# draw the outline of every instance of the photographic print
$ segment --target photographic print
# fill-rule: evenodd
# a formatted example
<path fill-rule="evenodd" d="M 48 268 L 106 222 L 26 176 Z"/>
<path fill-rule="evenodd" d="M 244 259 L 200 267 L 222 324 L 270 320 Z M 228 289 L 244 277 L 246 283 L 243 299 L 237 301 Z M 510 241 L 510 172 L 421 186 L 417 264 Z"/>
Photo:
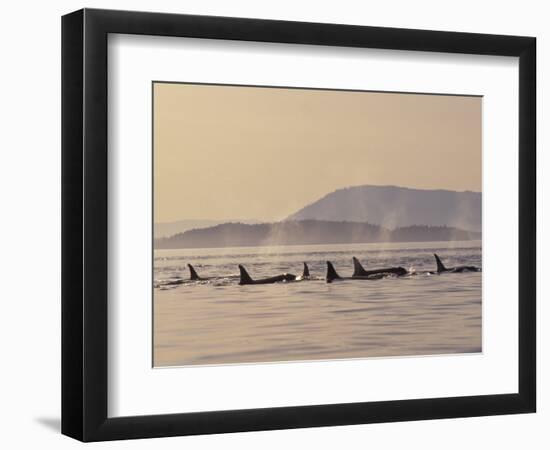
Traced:
<path fill-rule="evenodd" d="M 305 361 L 479 353 L 482 349 L 482 97 L 474 96 L 277 87 L 201 84 L 157 81 L 153 83 L 153 367 Z"/>

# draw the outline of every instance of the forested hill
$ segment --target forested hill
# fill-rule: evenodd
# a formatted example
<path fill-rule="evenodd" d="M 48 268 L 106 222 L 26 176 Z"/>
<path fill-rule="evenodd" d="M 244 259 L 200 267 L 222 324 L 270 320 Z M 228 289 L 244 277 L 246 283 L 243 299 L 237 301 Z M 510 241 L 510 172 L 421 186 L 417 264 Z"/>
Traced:
<path fill-rule="evenodd" d="M 291 245 L 388 242 L 472 240 L 481 239 L 481 233 L 467 231 L 452 227 L 442 226 L 420 226 L 416 225 L 391 229 L 365 222 L 357 222 L 314 220 L 304 220 L 298 221 L 291 220 L 279 222 L 255 224 L 227 223 L 205 228 L 189 230 L 167 238 L 155 239 L 155 248 L 202 248 L 252 246 Z"/>

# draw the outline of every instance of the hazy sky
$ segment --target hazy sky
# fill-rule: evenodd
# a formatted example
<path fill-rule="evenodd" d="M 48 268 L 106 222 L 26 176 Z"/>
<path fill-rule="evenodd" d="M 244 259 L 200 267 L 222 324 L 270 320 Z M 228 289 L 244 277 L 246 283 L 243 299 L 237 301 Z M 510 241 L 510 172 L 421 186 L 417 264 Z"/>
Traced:
<path fill-rule="evenodd" d="M 469 97 L 244 87 L 154 83 L 154 179 L 155 223 L 189 219 L 241 219 L 280 220 L 338 188 L 366 184 L 481 191 L 481 97 Z"/>

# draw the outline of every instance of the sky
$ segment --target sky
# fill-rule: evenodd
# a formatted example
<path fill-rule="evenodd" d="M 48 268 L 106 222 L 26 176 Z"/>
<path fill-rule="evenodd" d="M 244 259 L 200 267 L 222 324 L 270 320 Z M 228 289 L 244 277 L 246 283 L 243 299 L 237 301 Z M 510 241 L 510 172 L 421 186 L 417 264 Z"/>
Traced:
<path fill-rule="evenodd" d="M 481 191 L 482 97 L 367 92 L 163 83 L 153 83 L 154 210 L 156 223 L 191 219 L 279 221 L 336 189 L 360 185 L 394 185 L 413 188 Z"/>

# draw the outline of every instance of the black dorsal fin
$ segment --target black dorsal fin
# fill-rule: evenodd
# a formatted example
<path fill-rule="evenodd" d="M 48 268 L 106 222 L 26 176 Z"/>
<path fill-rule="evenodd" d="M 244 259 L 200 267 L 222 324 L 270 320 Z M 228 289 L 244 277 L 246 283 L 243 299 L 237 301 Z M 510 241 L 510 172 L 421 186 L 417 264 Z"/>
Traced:
<path fill-rule="evenodd" d="M 238 283 L 242 285 L 247 284 L 253 284 L 253 280 L 252 279 L 246 270 L 242 265 L 239 265 L 240 275 L 240 283 Z"/>
<path fill-rule="evenodd" d="M 439 272 L 446 271 L 447 269 L 442 262 L 437 254 L 434 254 L 435 260 L 436 258 L 437 268 L 437 272 Z"/>
<path fill-rule="evenodd" d="M 190 280 L 199 280 L 201 279 L 198 275 L 194 268 L 191 264 L 188 264 L 188 266 L 190 273 Z"/>
<path fill-rule="evenodd" d="M 308 266 L 306 262 L 303 263 L 304 266 L 303 271 L 302 278 L 309 278 L 310 276 L 310 274 Z"/>
<path fill-rule="evenodd" d="M 354 269 L 353 277 L 354 276 L 361 276 L 366 274 L 366 272 L 365 270 L 359 261 L 356 257 L 353 257 Z"/>
<path fill-rule="evenodd" d="M 337 273 L 334 267 L 330 261 L 327 261 L 327 270 L 326 281 L 329 283 L 335 279 L 341 278 L 340 277 Z"/>

